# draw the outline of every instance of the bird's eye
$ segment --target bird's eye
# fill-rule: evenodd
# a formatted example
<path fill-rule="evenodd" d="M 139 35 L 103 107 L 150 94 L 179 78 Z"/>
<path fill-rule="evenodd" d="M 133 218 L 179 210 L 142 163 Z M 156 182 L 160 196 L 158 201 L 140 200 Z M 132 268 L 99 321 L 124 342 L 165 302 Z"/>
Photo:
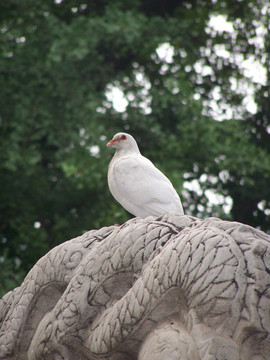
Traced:
<path fill-rule="evenodd" d="M 126 140 L 126 135 L 121 135 L 121 139 L 120 137 L 121 140 Z"/>

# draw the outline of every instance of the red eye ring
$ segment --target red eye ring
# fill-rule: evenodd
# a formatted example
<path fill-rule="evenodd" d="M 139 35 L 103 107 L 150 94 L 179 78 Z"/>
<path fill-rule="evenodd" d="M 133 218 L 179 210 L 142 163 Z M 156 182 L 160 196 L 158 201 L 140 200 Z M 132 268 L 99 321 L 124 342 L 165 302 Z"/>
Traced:
<path fill-rule="evenodd" d="M 122 140 L 126 140 L 126 135 L 121 135 L 120 139 Z"/>

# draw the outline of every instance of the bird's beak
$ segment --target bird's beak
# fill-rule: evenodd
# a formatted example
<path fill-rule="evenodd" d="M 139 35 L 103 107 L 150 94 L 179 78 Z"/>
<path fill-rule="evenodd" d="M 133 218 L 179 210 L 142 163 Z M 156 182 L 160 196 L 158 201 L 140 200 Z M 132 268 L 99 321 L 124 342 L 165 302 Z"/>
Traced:
<path fill-rule="evenodd" d="M 107 144 L 107 146 L 111 146 L 118 141 L 117 139 L 114 139 L 110 140 Z"/>

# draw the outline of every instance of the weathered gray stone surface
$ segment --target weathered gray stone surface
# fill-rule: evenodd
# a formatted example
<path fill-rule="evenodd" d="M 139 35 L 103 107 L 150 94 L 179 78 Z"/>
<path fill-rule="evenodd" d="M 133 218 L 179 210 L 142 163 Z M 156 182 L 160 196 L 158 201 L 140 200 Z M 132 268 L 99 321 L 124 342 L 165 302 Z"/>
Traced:
<path fill-rule="evenodd" d="M 83 360 L 90 359 L 131 360 L 270 360 L 270 237 L 264 233 L 242 224 L 211 218 L 202 221 L 192 217 L 170 213 L 156 219 L 151 217 L 145 219 L 135 218 L 118 227 L 114 226 L 90 231 L 81 236 L 59 245 L 39 260 L 26 277 L 21 286 L 6 294 L 0 302 L 0 359 L 47 359 Z"/>

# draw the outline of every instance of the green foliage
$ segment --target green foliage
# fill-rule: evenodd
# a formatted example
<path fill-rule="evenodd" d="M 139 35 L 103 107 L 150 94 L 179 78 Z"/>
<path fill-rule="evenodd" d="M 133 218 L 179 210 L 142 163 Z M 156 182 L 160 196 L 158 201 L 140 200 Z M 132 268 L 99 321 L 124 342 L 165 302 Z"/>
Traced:
<path fill-rule="evenodd" d="M 0 257 L 1 277 L 0 290 L 2 294 L 20 283 L 24 275 L 43 254 L 56 245 L 89 229 L 123 222 L 130 217 L 114 200 L 108 191 L 106 173 L 112 153 L 105 145 L 116 131 L 126 130 L 135 136 L 143 153 L 168 175 L 182 198 L 186 213 L 202 217 L 211 215 L 241 221 L 269 232 L 270 195 L 269 190 L 270 167 L 269 116 L 269 39 L 262 29 L 267 29 L 269 7 L 262 1 L 235 1 L 208 2 L 188 1 L 96 0 L 84 3 L 77 0 L 47 1 L 11 0 L 0 4 L 0 211 Z M 106 95 L 110 85 L 120 88 L 129 101 L 125 112 L 117 112 Z M 266 79 L 264 83 L 246 75 L 242 65 L 250 56 L 262 65 L 266 73 Z M 214 30 L 209 24 L 210 17 L 221 14 L 233 25 L 235 31 Z M 224 212 L 223 203 L 209 203 L 208 191 L 233 199 L 231 212 Z M 247 86 L 252 86 L 257 109 L 252 115 L 244 106 Z M 158 55 L 157 48 L 165 42 L 174 50 L 171 59 L 167 60 Z M 223 121 L 216 121 L 213 100 Z M 199 191 L 192 190 L 187 184 L 199 183 Z M 261 43 L 255 37 L 261 33 Z M 220 49 L 227 52 L 226 56 L 221 55 Z"/>
<path fill-rule="evenodd" d="M 15 288 L 15 287 L 23 281 L 25 275 L 24 271 L 20 268 L 20 260 L 17 258 L 11 258 L 7 256 L 7 252 L 6 250 L 0 258 L 0 275 L 1 273 L 0 282 L 0 298 L 4 296 L 7 291 L 7 290 Z"/>

